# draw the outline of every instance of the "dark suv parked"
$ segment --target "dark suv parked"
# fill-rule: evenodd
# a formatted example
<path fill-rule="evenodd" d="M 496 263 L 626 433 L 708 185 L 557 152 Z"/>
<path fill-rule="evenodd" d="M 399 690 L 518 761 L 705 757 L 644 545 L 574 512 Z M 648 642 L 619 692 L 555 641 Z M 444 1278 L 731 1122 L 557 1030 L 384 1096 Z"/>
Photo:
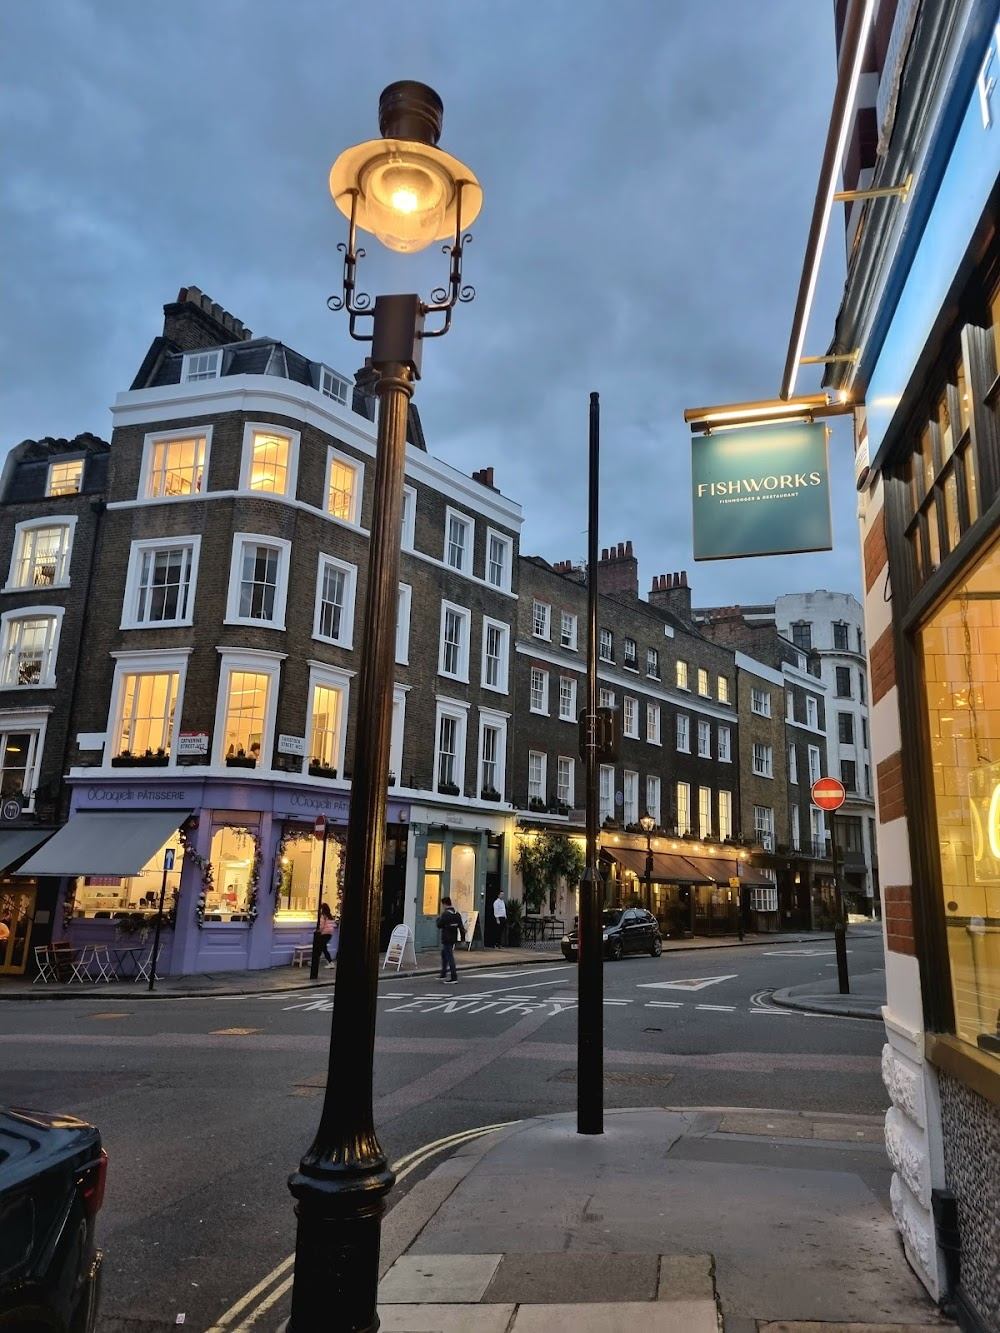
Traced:
<path fill-rule="evenodd" d="M 0 1107 L 0 1329 L 5 1333 L 91 1333 L 96 1323 L 102 1253 L 95 1245 L 95 1219 L 103 1201 L 107 1159 L 98 1129 L 74 1117 Z"/>
<path fill-rule="evenodd" d="M 652 914 L 641 908 L 605 909 L 602 913 L 602 931 L 604 956 L 616 961 L 627 953 L 648 953 L 657 958 L 662 952 L 662 938 L 657 920 Z M 578 956 L 578 926 L 562 938 L 561 946 L 564 957 L 569 961 L 576 961 Z"/>

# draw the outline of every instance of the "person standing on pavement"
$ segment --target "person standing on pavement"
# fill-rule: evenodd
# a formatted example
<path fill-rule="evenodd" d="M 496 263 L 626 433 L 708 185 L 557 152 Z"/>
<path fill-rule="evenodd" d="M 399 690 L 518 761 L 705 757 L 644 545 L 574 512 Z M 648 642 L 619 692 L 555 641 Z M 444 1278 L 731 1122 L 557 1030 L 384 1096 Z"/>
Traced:
<path fill-rule="evenodd" d="M 325 958 L 327 967 L 333 966 L 334 961 L 330 954 L 329 947 L 334 927 L 334 920 L 328 904 L 324 902 L 320 907 L 320 916 L 317 941 L 321 954 Z"/>
<path fill-rule="evenodd" d="M 507 918 L 506 907 L 502 892 L 499 890 L 493 904 L 494 932 L 494 948 L 499 949 L 506 943 L 506 934 Z"/>
<path fill-rule="evenodd" d="M 454 955 L 454 946 L 460 936 L 464 943 L 466 936 L 465 927 L 460 913 L 453 907 L 451 898 L 446 896 L 441 899 L 442 910 L 436 923 L 441 935 L 441 970 L 439 978 L 447 984 L 457 983 L 457 973 Z"/>

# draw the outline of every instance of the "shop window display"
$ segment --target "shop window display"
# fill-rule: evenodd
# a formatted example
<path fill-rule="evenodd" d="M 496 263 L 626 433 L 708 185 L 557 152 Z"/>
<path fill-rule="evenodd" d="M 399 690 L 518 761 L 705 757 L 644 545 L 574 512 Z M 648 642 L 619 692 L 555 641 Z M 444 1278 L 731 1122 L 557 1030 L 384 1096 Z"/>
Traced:
<path fill-rule="evenodd" d="M 323 843 L 314 836 L 311 828 L 286 826 L 279 847 L 276 871 L 276 903 L 275 914 L 278 919 L 304 918 L 315 921 L 320 901 L 329 902 L 336 918 L 339 914 L 333 903 L 339 900 L 343 871 L 343 836 L 327 831 L 325 867 L 323 863 Z M 319 890 L 322 869 L 322 896 Z"/>
<path fill-rule="evenodd" d="M 959 1038 L 1000 1057 L 1000 683 L 997 664 L 1000 659 L 1000 541 L 996 541 L 969 575 L 957 586 L 919 632 L 934 791 L 934 804 L 956 1034 Z"/>
<path fill-rule="evenodd" d="M 180 888 L 183 854 L 179 839 L 176 835 L 166 842 L 145 865 L 138 875 L 126 877 L 102 876 L 86 876 L 78 879 L 73 897 L 74 916 L 99 919 L 120 917 L 125 914 L 141 912 L 155 914 L 158 908 L 163 872 L 164 851 L 168 846 L 176 849 L 174 870 L 167 872 L 165 910 L 169 910 Z"/>
<path fill-rule="evenodd" d="M 245 921 L 256 912 L 257 879 L 259 872 L 259 852 L 257 828 L 252 826 L 220 825 L 213 830 L 211 849 L 211 881 L 205 889 L 204 921 Z"/>

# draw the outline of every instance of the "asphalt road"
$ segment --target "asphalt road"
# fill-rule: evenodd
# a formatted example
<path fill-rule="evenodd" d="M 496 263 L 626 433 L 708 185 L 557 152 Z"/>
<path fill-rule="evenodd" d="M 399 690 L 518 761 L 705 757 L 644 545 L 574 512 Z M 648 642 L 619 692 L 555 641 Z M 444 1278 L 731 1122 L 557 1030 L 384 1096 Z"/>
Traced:
<path fill-rule="evenodd" d="M 205 1331 L 293 1251 L 295 1222 L 285 1182 L 317 1125 L 325 1081 L 332 991 L 135 1002 L 56 1001 L 0 1004 L 0 1097 L 7 1103 L 75 1113 L 99 1124 L 111 1159 L 99 1233 L 106 1252 L 102 1332 L 138 1333 L 174 1327 L 183 1312 L 185 1329 Z M 606 1106 L 759 1107 L 877 1115 L 889 1104 L 879 1073 L 883 1029 L 879 1022 L 776 1010 L 767 1001 L 773 989 L 836 976 L 832 942 L 775 944 L 627 959 L 605 966 Z M 376 1125 L 390 1162 L 460 1130 L 575 1108 L 576 967 L 556 962 L 464 973 L 453 988 L 426 976 L 381 983 L 375 1085 Z M 882 965 L 880 931 L 854 927 L 849 940 L 851 970 L 869 973 Z M 441 1159 L 433 1156 L 398 1185 L 390 1204 Z M 278 1304 L 252 1328 L 276 1328 Z M 336 1071 L 332 1088 L 352 1075 L 347 1069 Z"/>

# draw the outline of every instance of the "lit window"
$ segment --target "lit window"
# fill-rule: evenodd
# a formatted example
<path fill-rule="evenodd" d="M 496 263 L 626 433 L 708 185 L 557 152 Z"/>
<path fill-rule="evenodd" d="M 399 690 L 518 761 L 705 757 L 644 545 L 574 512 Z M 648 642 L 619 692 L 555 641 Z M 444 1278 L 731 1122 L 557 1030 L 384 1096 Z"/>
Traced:
<path fill-rule="evenodd" d="M 707 670 L 702 669 L 698 669 L 697 678 L 698 694 L 704 697 L 710 697 L 709 676 Z"/>
<path fill-rule="evenodd" d="M 352 385 L 347 379 L 325 366 L 320 366 L 320 393 L 343 406 L 348 406 L 352 393 Z"/>
<path fill-rule="evenodd" d="M 676 721 L 676 749 L 680 752 L 690 752 L 690 720 L 688 716 L 683 714 L 678 714 Z"/>
<path fill-rule="evenodd" d="M 647 742 L 660 745 L 660 705 L 652 703 L 646 703 L 646 722 Z"/>
<path fill-rule="evenodd" d="M 289 476 L 293 451 L 291 437 L 262 430 L 252 430 L 245 451 L 243 488 L 258 492 L 285 495 L 290 493 Z"/>
<path fill-rule="evenodd" d="M 343 715 L 343 690 L 317 682 L 313 684 L 311 708 L 309 753 L 311 766 L 330 770 L 336 775 L 340 762 Z"/>
<path fill-rule="evenodd" d="M 71 541 L 71 526 L 68 522 L 44 526 L 28 526 L 19 528 L 14 550 L 8 586 L 13 589 L 48 587 L 66 585 L 69 580 L 69 561 Z"/>
<path fill-rule="evenodd" d="M 698 790 L 699 816 L 699 836 L 703 839 L 711 838 L 712 822 L 712 810 L 711 789 L 701 785 Z"/>
<path fill-rule="evenodd" d="M 733 830 L 732 817 L 732 792 L 720 790 L 717 795 L 719 828 L 718 832 L 721 840 L 732 837 Z"/>
<path fill-rule="evenodd" d="M 613 636 L 612 631 L 602 628 L 599 632 L 599 656 L 601 660 L 611 662 L 613 661 Z"/>
<path fill-rule="evenodd" d="M 573 651 L 577 650 L 577 616 L 562 610 L 561 615 L 561 623 L 560 644 L 563 649 Z"/>
<path fill-rule="evenodd" d="M 69 461 L 54 462 L 49 465 L 48 471 L 46 493 L 48 497 L 76 494 L 81 491 L 84 465 L 84 459 L 77 459 Z"/>
<path fill-rule="evenodd" d="M 214 828 L 211 846 L 212 883 L 206 895 L 205 906 L 218 921 L 224 919 L 223 914 L 235 914 L 243 919 L 249 900 L 251 878 L 257 849 L 256 838 L 258 819 L 257 815 L 250 815 L 251 826 L 239 826 L 221 825 Z"/>
<path fill-rule="evenodd" d="M 657 648 L 647 648 L 647 675 L 652 678 L 659 679 L 659 656 Z"/>
<path fill-rule="evenodd" d="M 678 783 L 676 787 L 677 820 L 676 825 L 676 833 L 680 835 L 690 832 L 691 824 L 690 785 L 686 783 Z"/>
<path fill-rule="evenodd" d="M 727 677 L 719 675 L 717 679 L 717 698 L 720 703 L 730 703 L 730 683 Z"/>
<path fill-rule="evenodd" d="M 529 750 L 528 761 L 528 796 L 529 802 L 540 802 L 544 804 L 546 800 L 546 776 L 547 756 L 543 753 Z"/>
<path fill-rule="evenodd" d="M 359 464 L 328 448 L 327 487 L 327 510 L 330 515 L 345 522 L 355 524 L 359 522 L 360 497 L 362 469 Z"/>
<path fill-rule="evenodd" d="M 625 825 L 633 825 L 637 823 L 639 818 L 638 801 L 638 775 L 635 771 L 623 770 L 623 817 Z"/>
<path fill-rule="evenodd" d="M 202 492 L 207 456 L 207 436 L 171 436 L 163 438 L 147 438 L 145 456 L 145 475 L 144 496 L 150 499 L 177 497 L 195 494 Z"/>
<path fill-rule="evenodd" d="M 577 685 L 575 678 L 562 676 L 560 680 L 559 717 L 564 720 L 576 720 L 576 707 Z"/>
<path fill-rule="evenodd" d="M 649 775 L 646 782 L 646 811 L 654 819 L 656 827 L 661 825 L 661 782 L 660 777 Z"/>
<path fill-rule="evenodd" d="M 314 637 L 336 643 L 344 647 L 351 647 L 353 639 L 353 624 L 356 572 L 354 567 L 335 560 L 331 557 L 321 555 L 319 564 L 314 632 Z"/>
<path fill-rule="evenodd" d="M 689 688 L 688 681 L 688 666 L 686 661 L 678 660 L 676 663 L 676 684 L 678 688 L 686 690 Z"/>
<path fill-rule="evenodd" d="M 533 599 L 532 608 L 532 632 L 534 636 L 548 640 L 550 636 L 550 625 L 551 607 L 546 603 Z"/>
<path fill-rule="evenodd" d="M 470 520 L 449 509 L 446 513 L 446 527 L 445 560 L 447 565 L 463 573 L 471 572 L 473 526 Z"/>
<path fill-rule="evenodd" d="M 771 717 L 771 699 L 770 692 L 753 687 L 751 689 L 751 711 L 756 714 L 769 718 Z"/>
<path fill-rule="evenodd" d="M 36 729 L 13 729 L 0 732 L 0 799 L 19 797 L 25 808 L 31 808 L 38 775 L 38 765 L 41 757 L 40 732 Z"/>
<path fill-rule="evenodd" d="M 548 693 L 549 673 L 536 667 L 532 667 L 530 677 L 530 710 L 535 713 L 548 714 Z"/>
<path fill-rule="evenodd" d="M 220 377 L 222 353 L 220 348 L 215 350 L 185 354 L 181 378 L 183 382 L 196 382 L 214 379 Z"/>
<path fill-rule="evenodd" d="M 61 612 L 41 616 L 33 607 L 31 615 L 6 613 L 3 618 L 2 674 L 0 684 L 7 687 L 28 686 L 50 687 L 55 685 L 55 661 Z"/>
<path fill-rule="evenodd" d="M 483 662 L 482 683 L 484 687 L 503 692 L 507 690 L 508 658 L 508 628 L 505 624 L 484 618 L 483 635 Z"/>
<path fill-rule="evenodd" d="M 122 625 L 183 624 L 191 622 L 195 560 L 198 538 L 174 543 L 135 543 L 131 551 Z"/>
<path fill-rule="evenodd" d="M 177 672 L 125 674 L 120 678 L 118 723 L 112 751 L 114 755 L 127 754 L 133 756 L 170 755 L 179 680 Z"/>
<path fill-rule="evenodd" d="M 575 760 L 571 757 L 559 756 L 557 762 L 557 801 L 559 805 L 568 808 L 572 808 L 575 800 Z"/>
<path fill-rule="evenodd" d="M 752 768 L 755 775 L 769 778 L 773 777 L 772 749 L 770 745 L 754 742 L 752 749 Z"/>
<path fill-rule="evenodd" d="M 502 590 L 510 590 L 511 557 L 512 545 L 511 539 L 489 530 L 488 539 L 487 564 L 487 581 L 493 586 Z"/>
<path fill-rule="evenodd" d="M 705 720 L 698 720 L 698 731 L 697 752 L 699 757 L 711 757 L 711 723 Z"/>
<path fill-rule="evenodd" d="M 717 727 L 717 740 L 718 758 L 720 762 L 731 762 L 731 734 L 730 727 L 721 725 Z"/>
<path fill-rule="evenodd" d="M 229 671 L 226 683 L 226 699 L 222 741 L 222 753 L 226 759 L 252 760 L 259 763 L 267 715 L 271 675 L 235 669 Z"/>
<path fill-rule="evenodd" d="M 633 697 L 625 695 L 623 699 L 623 733 L 626 738 L 638 738 L 638 701 Z"/>
<path fill-rule="evenodd" d="M 441 638 L 439 650 L 439 674 L 461 680 L 468 680 L 468 645 L 470 621 L 470 613 L 464 609 L 442 602 Z"/>

